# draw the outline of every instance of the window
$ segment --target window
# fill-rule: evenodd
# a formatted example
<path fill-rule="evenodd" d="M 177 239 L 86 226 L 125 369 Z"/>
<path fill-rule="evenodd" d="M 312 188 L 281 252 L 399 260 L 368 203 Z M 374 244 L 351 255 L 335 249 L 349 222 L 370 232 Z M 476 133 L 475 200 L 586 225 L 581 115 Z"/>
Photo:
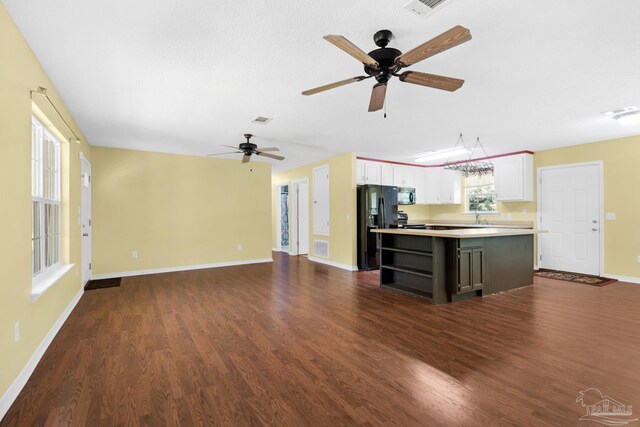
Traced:
<path fill-rule="evenodd" d="M 477 176 L 473 175 L 465 178 L 465 189 L 466 211 L 469 212 L 477 212 L 496 213 L 497 211 L 496 200 L 495 202 L 496 195 L 494 185 L 494 178 L 492 174 L 487 175 Z"/>
<path fill-rule="evenodd" d="M 34 278 L 46 272 L 50 269 L 60 264 L 61 243 L 60 234 L 60 224 L 61 220 L 60 209 L 60 143 L 36 118 L 32 116 L 32 274 Z"/>

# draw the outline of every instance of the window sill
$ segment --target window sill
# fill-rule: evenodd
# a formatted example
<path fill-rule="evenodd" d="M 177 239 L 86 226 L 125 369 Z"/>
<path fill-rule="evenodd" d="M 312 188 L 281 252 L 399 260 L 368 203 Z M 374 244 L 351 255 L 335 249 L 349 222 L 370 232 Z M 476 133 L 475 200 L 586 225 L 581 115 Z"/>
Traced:
<path fill-rule="evenodd" d="M 480 212 L 472 211 L 471 211 L 464 212 L 464 215 L 476 215 L 477 212 L 480 216 L 492 216 L 499 215 L 500 213 L 496 211 L 478 211 Z"/>
<path fill-rule="evenodd" d="M 61 264 L 44 273 L 40 275 L 32 280 L 32 291 L 31 302 L 35 301 L 54 285 L 70 270 L 76 265 L 74 264 Z"/>

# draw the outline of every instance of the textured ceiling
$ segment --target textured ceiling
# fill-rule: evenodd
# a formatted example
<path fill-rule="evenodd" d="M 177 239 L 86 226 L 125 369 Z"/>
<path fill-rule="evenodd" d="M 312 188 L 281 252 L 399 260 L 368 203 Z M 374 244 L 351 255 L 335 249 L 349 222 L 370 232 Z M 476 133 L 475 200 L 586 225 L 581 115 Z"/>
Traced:
<path fill-rule="evenodd" d="M 277 145 L 288 160 L 273 163 L 275 170 L 283 170 L 351 150 L 359 155 L 408 161 L 426 150 L 451 147 L 461 131 L 469 144 L 479 135 L 489 155 L 524 149 L 537 150 L 640 134 L 640 127 L 625 127 L 599 113 L 603 111 L 640 103 L 640 1 L 564 0 L 560 1 L 456 0 L 425 21 L 402 8 L 406 0 L 241 1 L 151 0 L 97 2 L 82 0 L 3 0 L 5 5 L 92 145 L 200 155 L 222 151 L 220 144 L 235 145 L 243 141 L 242 133 L 254 133 L 257 145 Z M 453 93 L 392 81 L 387 92 L 387 119 L 380 113 L 367 113 L 372 79 L 305 98 L 300 91 L 362 74 L 362 67 L 357 61 L 321 38 L 326 34 L 342 34 L 366 51 L 374 49 L 372 34 L 386 27 L 396 35 L 390 46 L 406 51 L 458 24 L 470 28 L 473 40 L 415 65 L 410 69 L 465 79 L 465 86 Z M 258 114 L 274 118 L 267 126 L 250 123 Z"/>

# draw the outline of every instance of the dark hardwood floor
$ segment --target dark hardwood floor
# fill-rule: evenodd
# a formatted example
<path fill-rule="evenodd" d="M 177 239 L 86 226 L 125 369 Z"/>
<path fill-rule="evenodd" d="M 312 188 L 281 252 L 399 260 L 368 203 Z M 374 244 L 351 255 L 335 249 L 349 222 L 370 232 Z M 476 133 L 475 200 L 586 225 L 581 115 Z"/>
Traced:
<path fill-rule="evenodd" d="M 121 287 L 86 292 L 49 348 L 25 388 L 2 421 L 0 426 L 201 425 L 396 425 L 400 426 L 577 425 L 585 410 L 576 400 L 580 391 L 591 387 L 634 408 L 640 416 L 640 285 L 618 283 L 601 288 L 537 278 L 533 286 L 497 295 L 437 307 L 410 295 L 379 289 L 377 272 L 352 273 L 276 253 L 274 263 L 125 278 Z"/>

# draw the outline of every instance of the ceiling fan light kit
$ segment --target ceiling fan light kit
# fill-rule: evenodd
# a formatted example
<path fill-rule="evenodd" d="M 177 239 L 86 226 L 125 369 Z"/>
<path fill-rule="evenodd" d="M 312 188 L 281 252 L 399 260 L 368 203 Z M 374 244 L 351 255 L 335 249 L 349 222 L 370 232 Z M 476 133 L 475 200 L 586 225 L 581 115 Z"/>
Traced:
<path fill-rule="evenodd" d="M 387 47 L 394 36 L 390 30 L 381 30 L 375 33 L 373 37 L 374 42 L 379 48 L 366 53 L 341 35 L 328 35 L 323 38 L 328 41 L 362 63 L 366 76 L 358 76 L 308 90 L 302 92 L 303 95 L 310 95 L 374 77 L 377 82 L 373 87 L 368 112 L 378 111 L 383 108 L 386 94 L 386 85 L 392 77 L 398 77 L 399 81 L 449 91 L 454 91 L 458 89 L 464 84 L 465 80 L 413 71 L 408 71 L 398 74 L 402 69 L 470 40 L 471 35 L 469 30 L 461 26 L 456 26 L 434 38 L 403 54 L 399 49 Z"/>

